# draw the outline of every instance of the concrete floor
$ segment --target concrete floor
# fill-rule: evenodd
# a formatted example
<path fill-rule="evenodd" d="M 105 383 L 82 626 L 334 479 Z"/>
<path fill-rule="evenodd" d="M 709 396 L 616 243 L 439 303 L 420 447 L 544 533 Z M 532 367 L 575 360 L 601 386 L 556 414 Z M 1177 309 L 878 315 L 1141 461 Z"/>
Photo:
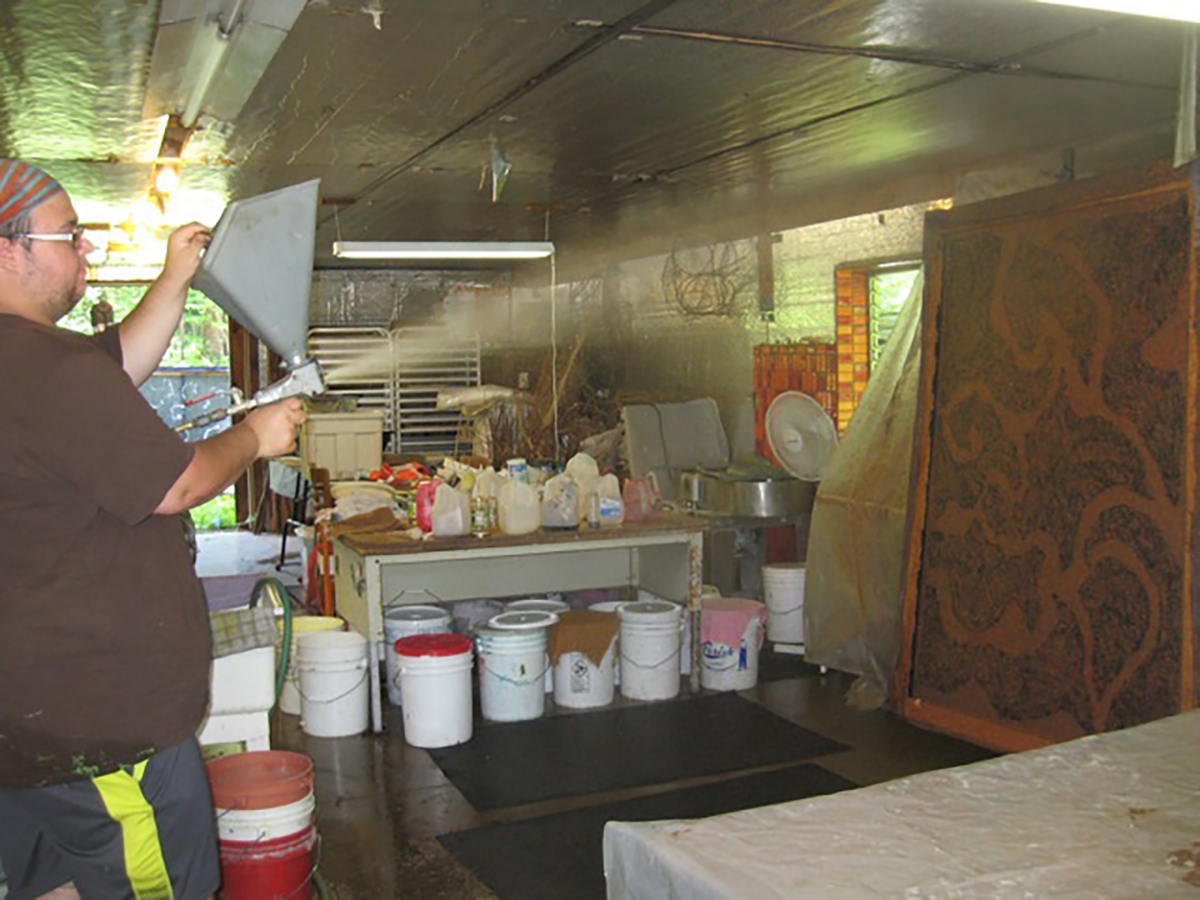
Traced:
<path fill-rule="evenodd" d="M 334 897 L 344 900 L 377 900 L 394 897 L 439 898 L 489 898 L 498 896 L 437 842 L 437 836 L 497 822 L 514 821 L 747 774 L 746 770 L 681 782 L 581 796 L 486 812 L 476 811 L 425 752 L 406 745 L 398 708 L 387 707 L 384 734 L 334 739 L 312 738 L 302 732 L 295 717 L 275 715 L 273 746 L 308 754 L 315 761 L 319 832 L 322 840 L 319 867 Z M 820 674 L 795 658 L 796 677 L 762 683 L 742 696 L 797 724 L 850 747 L 811 761 L 859 785 L 868 785 L 924 771 L 973 762 L 992 754 L 962 742 L 917 728 L 882 710 L 854 710 L 844 701 L 854 677 L 843 673 Z M 233 574 L 232 568 L 273 574 L 279 539 L 201 537 L 198 567 L 202 574 Z M 694 735 L 679 734 L 679 754 L 686 754 Z M 299 571 L 295 562 L 283 571 L 285 582 Z"/>

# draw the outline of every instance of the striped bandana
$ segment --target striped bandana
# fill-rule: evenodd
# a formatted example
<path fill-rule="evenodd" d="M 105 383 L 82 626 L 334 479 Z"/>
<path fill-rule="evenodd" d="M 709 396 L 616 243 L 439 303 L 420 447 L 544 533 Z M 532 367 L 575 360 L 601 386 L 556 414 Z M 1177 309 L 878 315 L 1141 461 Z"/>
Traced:
<path fill-rule="evenodd" d="M 9 159 L 0 159 L 0 227 L 33 209 L 63 189 L 59 182 L 37 167 L 19 160 Z"/>

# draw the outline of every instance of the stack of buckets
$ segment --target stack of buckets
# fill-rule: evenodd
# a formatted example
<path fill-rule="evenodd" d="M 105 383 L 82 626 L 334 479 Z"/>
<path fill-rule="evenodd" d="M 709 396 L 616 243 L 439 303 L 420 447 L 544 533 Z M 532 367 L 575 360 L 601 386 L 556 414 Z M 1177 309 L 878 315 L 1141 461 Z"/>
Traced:
<path fill-rule="evenodd" d="M 478 652 L 481 712 L 485 719 L 496 722 L 512 722 L 536 719 L 544 715 L 546 686 L 545 680 L 548 669 L 548 628 L 558 620 L 558 613 L 534 610 L 507 611 L 490 619 L 487 626 L 476 631 L 476 647 Z"/>
<path fill-rule="evenodd" d="M 452 615 L 444 608 L 432 605 L 407 605 L 388 608 L 384 610 L 385 658 L 388 699 L 393 705 L 402 706 L 402 692 L 400 680 L 400 659 L 397 649 L 397 642 L 403 638 L 421 634 L 445 634 L 451 631 Z"/>
<path fill-rule="evenodd" d="M 287 663 L 287 672 L 279 698 L 278 705 L 281 712 L 292 715 L 300 715 L 302 711 L 302 703 L 299 689 L 296 665 L 298 650 L 298 639 L 303 634 L 319 631 L 341 631 L 344 627 L 344 621 L 337 617 L 313 616 L 295 616 L 291 623 L 291 640 Z"/>
<path fill-rule="evenodd" d="M 769 616 L 765 605 L 755 600 L 706 596 L 701 598 L 701 658 L 700 681 L 703 688 L 716 691 L 747 690 L 756 686 L 758 677 L 758 657 L 764 640 L 764 624 Z"/>
<path fill-rule="evenodd" d="M 368 641 L 355 631 L 308 631 L 298 635 L 296 667 L 301 705 L 301 728 L 308 735 L 319 737 L 343 737 L 361 734 L 368 728 L 369 714 L 370 678 L 374 673 Z"/>
<path fill-rule="evenodd" d="M 216 814 L 222 882 L 219 896 L 225 900 L 259 900 L 285 897 L 306 900 L 311 897 L 317 841 L 312 761 L 306 756 L 284 751 L 252 751 L 219 758 L 206 763 Z"/>
<path fill-rule="evenodd" d="M 805 641 L 804 619 L 805 567 L 798 563 L 766 564 L 762 569 L 765 598 L 769 614 L 767 625 L 767 639 L 773 643 L 803 645 Z"/>

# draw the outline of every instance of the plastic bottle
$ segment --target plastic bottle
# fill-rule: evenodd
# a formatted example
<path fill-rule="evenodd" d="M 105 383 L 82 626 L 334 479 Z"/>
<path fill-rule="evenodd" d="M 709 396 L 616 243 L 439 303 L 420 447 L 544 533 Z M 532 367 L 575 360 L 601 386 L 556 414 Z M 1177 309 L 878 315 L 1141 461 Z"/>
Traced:
<path fill-rule="evenodd" d="M 416 492 L 416 525 L 426 532 L 433 531 L 432 516 L 432 511 L 436 496 L 436 490 L 441 483 L 437 478 L 420 484 Z"/>
<path fill-rule="evenodd" d="M 597 485 L 596 492 L 599 498 L 599 522 L 602 527 L 616 527 L 624 522 L 624 503 L 622 497 L 618 477 L 613 474 L 607 474 L 600 478 Z"/>

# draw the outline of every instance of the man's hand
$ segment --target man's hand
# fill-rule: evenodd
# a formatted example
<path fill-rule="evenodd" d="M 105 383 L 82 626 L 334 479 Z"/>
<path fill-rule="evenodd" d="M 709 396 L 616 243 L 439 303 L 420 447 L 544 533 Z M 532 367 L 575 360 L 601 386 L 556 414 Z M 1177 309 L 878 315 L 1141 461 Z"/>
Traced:
<path fill-rule="evenodd" d="M 199 265 L 203 251 L 211 241 L 211 231 L 204 225 L 197 223 L 191 223 L 181 227 L 172 233 L 168 239 L 166 259 L 163 273 L 173 280 L 179 279 L 189 284 Z"/>
<path fill-rule="evenodd" d="M 269 458 L 288 454 L 295 450 L 298 427 L 308 418 L 300 398 L 290 398 L 251 411 L 243 421 L 257 436 L 259 445 L 258 458 Z"/>

